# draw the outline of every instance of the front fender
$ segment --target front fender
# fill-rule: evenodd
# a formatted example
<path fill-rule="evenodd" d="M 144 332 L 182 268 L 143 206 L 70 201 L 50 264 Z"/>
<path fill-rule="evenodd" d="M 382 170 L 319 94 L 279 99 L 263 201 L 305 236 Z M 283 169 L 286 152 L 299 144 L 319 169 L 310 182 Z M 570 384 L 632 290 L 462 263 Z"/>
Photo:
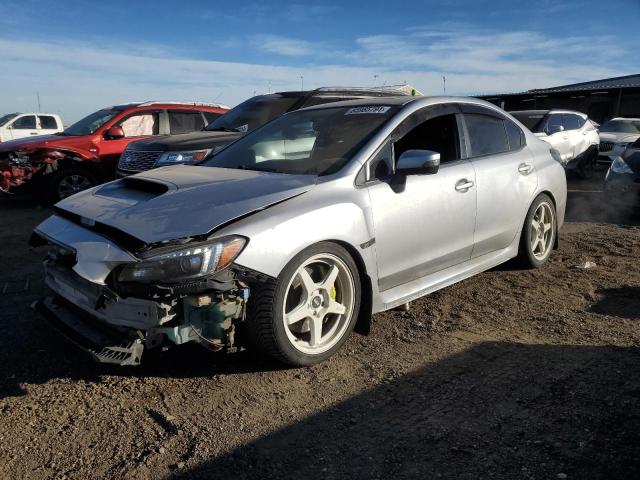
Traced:
<path fill-rule="evenodd" d="M 369 198 L 366 190 L 359 190 L 344 181 L 342 187 L 331 184 L 320 185 L 312 191 L 291 199 L 276 206 L 254 214 L 231 225 L 216 233 L 216 235 L 237 234 L 249 238 L 249 243 L 234 263 L 276 278 L 292 258 L 307 247 L 321 241 L 335 241 L 347 244 L 358 252 L 369 275 L 375 272 L 375 256 L 372 248 L 374 236 L 369 213 Z"/>

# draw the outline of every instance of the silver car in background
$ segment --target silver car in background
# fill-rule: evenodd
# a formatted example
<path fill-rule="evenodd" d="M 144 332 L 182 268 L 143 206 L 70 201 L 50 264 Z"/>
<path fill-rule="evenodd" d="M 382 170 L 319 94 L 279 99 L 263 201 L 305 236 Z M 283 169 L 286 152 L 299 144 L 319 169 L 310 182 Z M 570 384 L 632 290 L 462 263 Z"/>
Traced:
<path fill-rule="evenodd" d="M 394 97 L 342 102 L 303 109 L 279 117 L 196 166 L 171 166 L 148 171 L 82 192 L 55 205 L 55 214 L 35 228 L 32 245 L 48 245 L 44 279 L 52 293 L 38 303 L 37 309 L 100 361 L 125 365 L 140 363 L 144 351 L 193 341 L 217 351 L 252 346 L 287 364 L 299 366 L 320 362 L 336 352 L 353 330 L 368 333 L 373 313 L 390 309 L 479 273 L 517 256 L 526 267 L 542 267 L 557 244 L 557 231 L 563 224 L 566 201 L 566 182 L 563 168 L 550 152 L 550 147 L 508 114 L 489 103 L 471 98 L 441 97 L 401 98 Z"/>

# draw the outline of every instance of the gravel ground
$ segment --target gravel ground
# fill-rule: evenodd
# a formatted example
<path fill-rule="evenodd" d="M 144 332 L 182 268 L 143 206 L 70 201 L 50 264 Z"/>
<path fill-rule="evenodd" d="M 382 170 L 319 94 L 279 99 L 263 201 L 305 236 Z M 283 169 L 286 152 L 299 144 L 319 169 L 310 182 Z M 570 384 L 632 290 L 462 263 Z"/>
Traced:
<path fill-rule="evenodd" d="M 507 264 L 414 302 L 409 312 L 392 311 L 376 315 L 371 336 L 354 335 L 340 354 L 321 365 L 304 369 L 285 369 L 250 352 L 217 355 L 193 347 L 174 351 L 136 369 L 107 368 L 93 363 L 44 324 L 28 307 L 42 292 L 39 257 L 25 245 L 31 229 L 51 212 L 46 209 L 14 202 L 0 204 L 0 330 L 0 478 L 290 478 L 373 478 L 623 479 L 640 478 L 640 221 L 603 208 L 600 193 L 580 188 L 570 196 L 569 221 L 561 233 L 561 247 L 541 271 L 520 271 Z M 574 268 L 587 260 L 596 264 L 591 269 Z"/>

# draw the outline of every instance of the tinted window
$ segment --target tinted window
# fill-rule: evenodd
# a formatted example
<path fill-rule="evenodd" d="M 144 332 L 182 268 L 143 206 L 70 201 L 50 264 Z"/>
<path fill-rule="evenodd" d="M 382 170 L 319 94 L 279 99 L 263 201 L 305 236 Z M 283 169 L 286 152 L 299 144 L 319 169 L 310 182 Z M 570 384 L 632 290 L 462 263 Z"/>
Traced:
<path fill-rule="evenodd" d="M 36 119 L 34 115 L 25 116 L 21 117 L 14 121 L 12 125 L 13 129 L 36 129 Z"/>
<path fill-rule="evenodd" d="M 396 163 L 401 154 L 408 150 L 416 149 L 433 151 L 439 153 L 441 158 L 442 163 L 455 160 L 460 159 L 460 149 L 459 138 L 455 114 L 448 114 L 434 117 L 421 123 L 411 130 L 394 144 L 394 153 Z"/>
<path fill-rule="evenodd" d="M 206 130 L 237 131 L 245 133 L 254 129 L 283 114 L 297 102 L 301 98 L 297 96 L 292 97 L 273 94 L 254 97 L 238 105 L 207 126 Z"/>
<path fill-rule="evenodd" d="M 509 144 L 509 148 L 513 151 L 518 149 L 525 145 L 524 133 L 522 131 L 516 124 L 509 120 L 505 120 L 504 123 L 506 128 Z"/>
<path fill-rule="evenodd" d="M 568 114 L 563 114 L 563 123 L 565 130 L 575 130 L 580 129 L 583 124 L 582 118 L 576 115 Z"/>
<path fill-rule="evenodd" d="M 491 116 L 475 114 L 465 114 L 464 116 L 468 132 L 471 150 L 471 156 L 475 157 L 479 156 L 504 152 L 509 150 L 509 145 L 503 120 Z"/>
<path fill-rule="evenodd" d="M 170 130 L 170 134 L 177 134 L 188 133 L 201 130 L 204 128 L 204 122 L 200 112 L 188 112 L 168 111 L 169 118 Z"/>
<path fill-rule="evenodd" d="M 44 129 L 56 129 L 58 128 L 57 123 L 55 118 L 51 116 L 45 116 L 41 115 L 39 116 L 41 128 Z"/>
<path fill-rule="evenodd" d="M 562 119 L 562 115 L 558 114 L 553 114 L 548 117 L 548 118 L 545 129 L 546 132 L 558 131 L 556 129 L 561 126 L 564 128 L 563 122 Z"/>

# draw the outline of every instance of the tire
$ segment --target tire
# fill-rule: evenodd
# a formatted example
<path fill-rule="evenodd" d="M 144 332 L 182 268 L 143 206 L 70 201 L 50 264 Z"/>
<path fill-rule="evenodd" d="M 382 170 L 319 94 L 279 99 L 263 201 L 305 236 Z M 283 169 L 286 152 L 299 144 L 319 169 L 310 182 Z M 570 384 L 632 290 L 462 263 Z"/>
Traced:
<path fill-rule="evenodd" d="M 533 202 L 526 216 L 521 235 L 518 259 L 522 266 L 526 268 L 540 268 L 547 262 L 555 243 L 557 234 L 557 220 L 555 207 L 553 202 L 547 194 L 541 194 Z M 544 210 L 543 224 L 548 226 L 549 230 L 542 232 L 539 220 L 540 218 L 539 211 Z"/>
<path fill-rule="evenodd" d="M 98 184 L 96 177 L 92 173 L 85 169 L 80 167 L 65 167 L 48 176 L 45 190 L 46 198 L 49 203 L 55 203 L 71 195 L 92 187 Z"/>
<path fill-rule="evenodd" d="M 267 355 L 290 366 L 305 366 L 322 362 L 337 352 L 348 338 L 356 323 L 361 301 L 361 287 L 358 269 L 353 259 L 342 246 L 330 242 L 321 242 L 306 249 L 294 257 L 285 267 L 276 279 L 254 287 L 248 304 L 247 331 L 251 344 Z"/>

